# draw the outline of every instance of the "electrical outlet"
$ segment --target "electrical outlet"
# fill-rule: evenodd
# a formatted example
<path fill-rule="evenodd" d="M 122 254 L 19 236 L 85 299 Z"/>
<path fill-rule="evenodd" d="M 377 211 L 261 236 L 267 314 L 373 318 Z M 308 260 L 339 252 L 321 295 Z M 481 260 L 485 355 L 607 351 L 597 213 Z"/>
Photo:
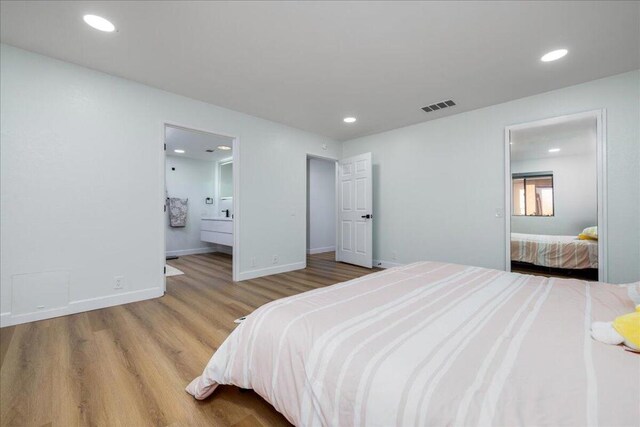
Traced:
<path fill-rule="evenodd" d="M 114 289 L 119 290 L 123 289 L 124 287 L 124 276 L 117 276 L 114 278 L 115 282 L 114 285 Z"/>
<path fill-rule="evenodd" d="M 278 264 L 279 260 L 279 256 L 277 255 L 273 255 L 273 264 Z"/>
<path fill-rule="evenodd" d="M 256 263 L 256 259 L 257 258 L 253 257 L 251 259 L 251 267 L 255 267 L 254 268 L 257 266 Z"/>
<path fill-rule="evenodd" d="M 395 260 L 397 260 L 397 254 L 394 250 L 391 255 L 392 255 L 392 259 Z"/>

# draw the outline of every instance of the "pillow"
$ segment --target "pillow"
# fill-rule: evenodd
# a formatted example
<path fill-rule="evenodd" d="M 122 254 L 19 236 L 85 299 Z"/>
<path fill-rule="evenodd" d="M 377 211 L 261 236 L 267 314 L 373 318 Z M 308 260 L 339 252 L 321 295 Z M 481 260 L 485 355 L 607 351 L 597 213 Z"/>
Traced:
<path fill-rule="evenodd" d="M 583 230 L 577 237 L 581 240 L 598 240 L 597 226 L 592 226 L 594 227 L 588 227 Z"/>
<path fill-rule="evenodd" d="M 636 283 L 624 284 L 619 286 L 627 287 L 628 291 L 628 295 L 635 305 L 640 305 L 640 282 L 634 282 Z"/>

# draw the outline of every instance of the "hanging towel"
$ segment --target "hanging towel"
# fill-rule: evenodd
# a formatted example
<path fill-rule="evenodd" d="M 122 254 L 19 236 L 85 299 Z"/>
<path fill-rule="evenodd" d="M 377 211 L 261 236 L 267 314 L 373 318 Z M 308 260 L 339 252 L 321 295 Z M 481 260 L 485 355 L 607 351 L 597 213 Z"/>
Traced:
<path fill-rule="evenodd" d="M 169 198 L 169 211 L 170 227 L 185 227 L 186 225 L 188 209 L 188 199 L 174 198 Z"/>

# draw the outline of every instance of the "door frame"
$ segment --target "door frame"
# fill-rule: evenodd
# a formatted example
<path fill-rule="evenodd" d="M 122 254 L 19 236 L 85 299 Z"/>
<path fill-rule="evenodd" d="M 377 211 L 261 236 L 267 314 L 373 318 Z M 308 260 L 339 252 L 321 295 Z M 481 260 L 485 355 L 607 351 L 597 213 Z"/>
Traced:
<path fill-rule="evenodd" d="M 167 126 L 184 129 L 185 130 L 218 135 L 232 139 L 233 182 L 233 237 L 232 260 L 232 279 L 234 282 L 238 281 L 240 265 L 240 239 L 241 221 L 239 197 L 240 195 L 240 170 L 241 166 L 240 145 L 240 137 L 209 129 L 204 129 L 198 126 L 167 120 L 163 120 L 160 125 L 160 193 L 160 198 L 161 206 L 163 206 L 161 226 L 162 232 L 162 240 L 160 249 L 162 266 L 163 270 L 166 263 L 166 225 L 164 207 L 166 203 L 165 197 L 166 169 L 166 154 L 165 145 L 166 133 L 165 131 Z M 166 294 L 166 276 L 163 275 L 163 290 Z"/>
<path fill-rule="evenodd" d="M 605 283 L 608 278 L 608 262 L 607 242 L 608 238 L 607 215 L 607 188 L 606 135 L 606 108 L 558 116 L 507 126 L 504 132 L 505 175 L 504 189 L 505 193 L 504 215 L 505 221 L 505 271 L 511 272 L 511 264 L 510 247 L 512 196 L 510 137 L 511 131 L 520 130 L 572 120 L 594 117 L 596 121 L 596 152 L 597 186 L 598 254 L 598 280 Z"/>
<path fill-rule="evenodd" d="M 304 192 L 305 212 L 305 236 L 303 248 L 303 257 L 305 269 L 307 265 L 307 237 L 309 225 L 307 221 L 309 214 L 308 202 L 309 198 L 308 165 L 308 160 L 312 158 L 332 162 L 334 163 L 334 177 L 335 185 L 334 189 L 335 207 L 334 211 L 335 219 L 335 238 L 336 250 L 337 246 L 338 223 L 337 225 L 338 213 L 337 209 L 338 195 L 337 193 L 338 187 L 337 175 L 338 171 L 338 163 L 340 159 L 328 156 L 321 156 L 316 154 L 306 153 L 305 160 L 305 188 Z M 337 250 L 336 251 L 336 258 L 337 256 Z"/>

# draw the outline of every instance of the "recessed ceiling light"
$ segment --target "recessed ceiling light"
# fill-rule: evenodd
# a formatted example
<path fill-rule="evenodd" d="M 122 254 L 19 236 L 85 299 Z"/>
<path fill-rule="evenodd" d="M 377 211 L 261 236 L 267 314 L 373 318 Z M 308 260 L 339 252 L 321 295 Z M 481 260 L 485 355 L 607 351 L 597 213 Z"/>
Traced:
<path fill-rule="evenodd" d="M 354 117 L 346 117 L 342 120 L 346 123 L 352 123 L 356 122 L 356 118 Z"/>
<path fill-rule="evenodd" d="M 227 150 L 231 150 L 231 147 L 224 145 L 220 145 L 216 147 L 220 150 L 227 151 Z"/>
<path fill-rule="evenodd" d="M 100 31 L 107 32 L 112 32 L 115 30 L 115 26 L 111 22 L 104 18 L 99 16 L 95 15 L 88 14 L 83 16 L 83 20 L 91 27 Z"/>
<path fill-rule="evenodd" d="M 553 148 L 551 149 L 550 149 L 547 151 L 551 153 L 558 152 L 560 151 L 560 148 Z"/>
<path fill-rule="evenodd" d="M 181 154 L 185 153 L 185 150 L 181 149 L 175 149 L 174 151 L 175 153 L 179 153 Z"/>
<path fill-rule="evenodd" d="M 549 62 L 557 60 L 567 55 L 568 51 L 567 49 L 559 49 L 547 53 L 539 59 L 543 62 Z"/>

